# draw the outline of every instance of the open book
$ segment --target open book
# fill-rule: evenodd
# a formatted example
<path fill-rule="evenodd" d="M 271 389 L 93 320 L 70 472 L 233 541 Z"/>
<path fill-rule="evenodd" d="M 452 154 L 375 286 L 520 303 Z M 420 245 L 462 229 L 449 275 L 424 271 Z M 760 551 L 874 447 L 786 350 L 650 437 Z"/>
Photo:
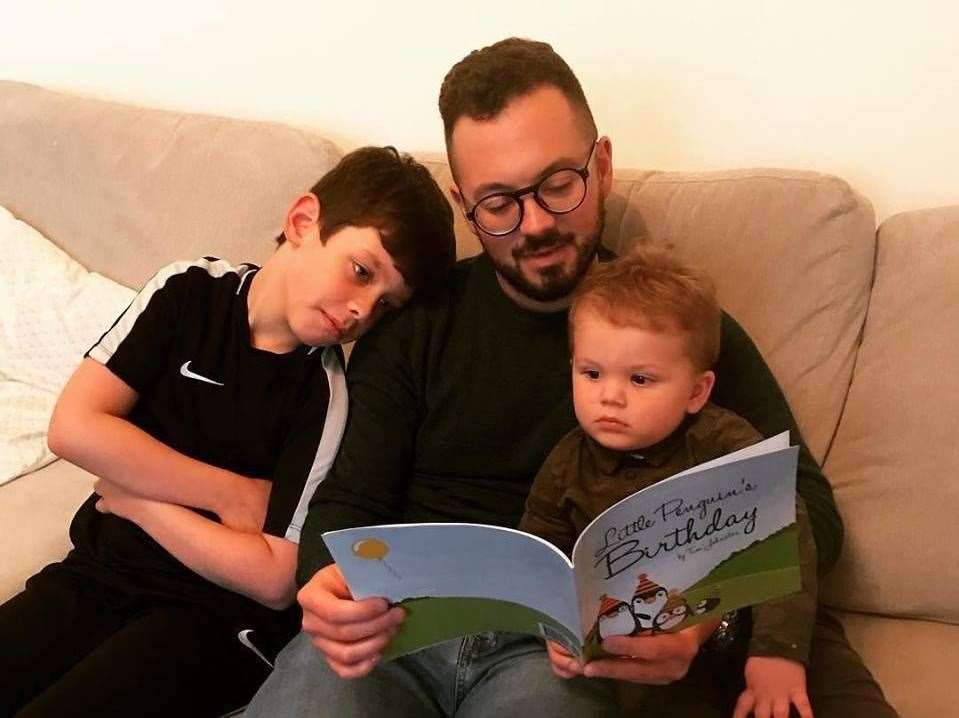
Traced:
<path fill-rule="evenodd" d="M 509 631 L 535 634 L 560 643 L 587 661 L 600 653 L 599 642 L 607 636 L 679 630 L 710 616 L 798 591 L 800 587 L 798 529 L 795 523 L 795 484 L 798 448 L 789 446 L 788 431 L 767 440 L 687 470 L 633 494 L 602 513 L 580 534 L 569 560 L 561 551 L 538 537 L 512 529 L 478 524 L 414 524 L 371 526 L 327 532 L 323 536 L 355 599 L 380 596 L 408 611 L 403 627 L 383 654 L 387 660 L 464 634 L 488 631 Z"/>

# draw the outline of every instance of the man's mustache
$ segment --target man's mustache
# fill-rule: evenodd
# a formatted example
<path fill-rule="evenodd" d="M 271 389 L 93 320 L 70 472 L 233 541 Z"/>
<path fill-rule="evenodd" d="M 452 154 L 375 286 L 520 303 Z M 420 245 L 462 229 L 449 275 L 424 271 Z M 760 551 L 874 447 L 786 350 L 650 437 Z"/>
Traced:
<path fill-rule="evenodd" d="M 520 259 L 535 253 L 573 243 L 574 239 L 573 234 L 565 234 L 554 230 L 538 236 L 526 236 L 522 245 L 515 248 L 512 252 L 514 259 Z"/>

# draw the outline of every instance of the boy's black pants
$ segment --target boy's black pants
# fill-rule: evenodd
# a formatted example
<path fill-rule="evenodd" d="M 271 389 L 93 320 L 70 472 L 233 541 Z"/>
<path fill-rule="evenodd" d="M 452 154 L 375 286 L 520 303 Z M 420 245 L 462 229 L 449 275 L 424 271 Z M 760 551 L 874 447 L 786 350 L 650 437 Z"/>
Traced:
<path fill-rule="evenodd" d="M 268 675 L 269 667 L 238 640 L 236 626 L 207 608 L 171 602 L 146 601 L 67 572 L 48 569 L 28 580 L 25 590 L 0 607 L 0 718 L 68 718 L 72 716 L 219 716 L 245 705 Z"/>

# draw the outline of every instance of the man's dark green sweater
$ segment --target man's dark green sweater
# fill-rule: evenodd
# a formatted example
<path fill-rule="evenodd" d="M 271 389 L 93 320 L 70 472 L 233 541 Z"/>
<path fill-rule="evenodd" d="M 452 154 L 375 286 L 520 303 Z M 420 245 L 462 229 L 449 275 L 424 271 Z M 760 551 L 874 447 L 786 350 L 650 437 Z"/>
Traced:
<path fill-rule="evenodd" d="M 324 531 L 372 524 L 422 522 L 473 522 L 515 527 L 523 514 L 524 502 L 537 471 L 555 444 L 577 424 L 572 407 L 566 311 L 543 314 L 521 309 L 502 292 L 489 259 L 484 254 L 458 263 L 449 289 L 388 319 L 357 344 L 348 367 L 350 405 L 348 425 L 334 466 L 314 494 L 300 540 L 298 578 L 301 585 L 332 560 L 321 537 Z M 807 505 L 822 569 L 830 567 L 837 561 L 844 532 L 829 485 L 801 439 L 793 417 L 772 374 L 747 334 L 730 316 L 724 315 L 717 383 L 711 400 L 745 417 L 765 437 L 788 428 L 801 448 L 797 486 Z"/>

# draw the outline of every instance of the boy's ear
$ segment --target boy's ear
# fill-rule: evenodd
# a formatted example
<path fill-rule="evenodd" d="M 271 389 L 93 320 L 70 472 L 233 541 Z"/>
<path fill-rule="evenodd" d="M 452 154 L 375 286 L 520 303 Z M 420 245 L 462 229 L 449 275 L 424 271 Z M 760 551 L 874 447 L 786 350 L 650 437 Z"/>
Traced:
<path fill-rule="evenodd" d="M 686 408 L 687 413 L 694 414 L 700 411 L 708 400 L 715 383 L 715 374 L 712 370 L 708 370 L 701 373 L 694 384 L 692 392 Z"/>
<path fill-rule="evenodd" d="M 318 198 L 311 192 L 307 192 L 296 198 L 291 205 L 285 218 L 283 230 L 286 240 L 296 247 L 300 246 L 304 240 L 314 232 L 318 234 L 321 224 L 321 208 Z"/>

